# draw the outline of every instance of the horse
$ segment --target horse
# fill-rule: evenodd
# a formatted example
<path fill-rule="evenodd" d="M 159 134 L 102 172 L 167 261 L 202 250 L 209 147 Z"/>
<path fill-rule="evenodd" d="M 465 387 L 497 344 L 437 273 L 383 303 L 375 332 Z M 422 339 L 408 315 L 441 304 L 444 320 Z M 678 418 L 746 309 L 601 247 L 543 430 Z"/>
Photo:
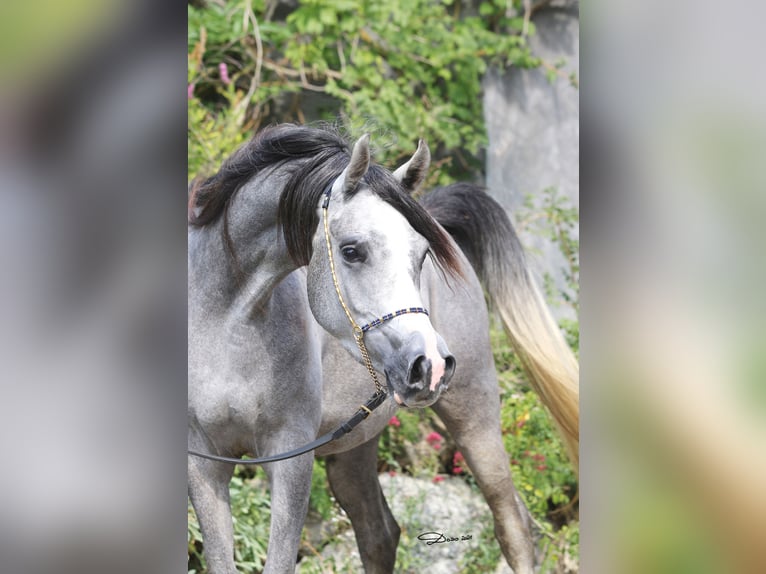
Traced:
<path fill-rule="evenodd" d="M 430 321 L 420 296 L 419 279 L 423 263 L 428 256 L 445 274 L 457 278 L 461 273 L 457 251 L 447 234 L 409 194 L 425 179 L 430 161 L 429 149 L 422 141 L 412 158 L 393 173 L 371 162 L 368 135 L 359 138 L 351 150 L 345 140 L 331 130 L 281 124 L 263 130 L 231 156 L 213 176 L 191 182 L 188 212 L 188 445 L 191 450 L 232 457 L 272 455 L 315 439 L 322 419 L 322 384 L 321 329 L 333 336 L 348 353 L 384 375 L 392 402 L 417 408 L 433 404 L 447 388 L 456 366 L 454 356 Z M 309 501 L 313 456 L 309 453 L 265 466 L 271 494 L 270 540 L 264 573 L 292 572 Z M 236 573 L 228 485 L 235 467 L 195 456 L 188 456 L 188 492 L 201 527 L 210 573 Z M 356 320 L 373 327 L 363 334 Z M 306 273 L 291 273 L 304 265 Z"/>
<path fill-rule="evenodd" d="M 505 213 L 486 193 L 464 184 L 434 191 L 423 199 L 423 204 L 444 235 L 435 234 L 437 249 L 449 245 L 449 253 L 426 258 L 421 251 L 409 258 L 409 275 L 437 333 L 437 348 L 455 353 L 444 357 L 445 375 L 426 397 L 394 387 L 395 371 L 382 367 L 392 397 L 350 434 L 318 449 L 315 455 L 327 457 L 327 474 L 334 494 L 351 519 L 365 572 L 393 572 L 399 529 L 385 501 L 376 474 L 377 438 L 396 409 L 431 405 L 451 433 L 468 462 L 493 513 L 496 534 L 506 559 L 517 574 L 533 572 L 534 551 L 527 512 L 514 488 L 500 430 L 497 382 L 488 334 L 488 318 L 482 283 L 495 303 L 534 386 L 553 415 L 563 435 L 571 458 L 576 465 L 578 421 L 577 404 L 576 362 L 555 326 L 529 273 L 520 244 Z M 369 377 L 345 331 L 337 298 L 320 296 L 334 290 L 316 218 L 305 226 L 315 234 L 296 262 L 316 260 L 315 265 L 292 271 L 267 294 L 274 308 L 309 308 L 316 313 L 318 325 L 304 314 L 303 355 L 291 356 L 299 348 L 291 347 L 290 365 L 296 368 L 321 360 L 321 376 L 309 399 L 301 399 L 302 416 L 314 415 L 318 428 L 303 435 L 306 441 L 343 421 L 370 391 Z M 218 463 L 190 461 L 190 494 L 202 528 L 210 572 L 233 572 L 231 523 L 227 485 L 232 469 Z M 280 492 L 284 487 L 270 464 L 265 466 L 272 490 L 271 542 L 278 539 L 285 552 L 272 551 L 274 544 L 269 544 L 265 572 L 293 571 L 297 542 L 284 538 L 284 514 L 291 511 L 301 525 L 306 512 L 305 505 L 290 506 Z M 207 441 L 200 441 L 199 421 L 190 408 L 190 444 L 204 444 L 210 451 L 235 453 L 279 451 L 277 444 L 260 450 L 226 447 L 224 443 L 255 440 L 253 424 L 233 419 L 205 428 Z M 393 174 L 406 195 L 421 185 L 429 160 L 427 147 L 421 142 L 413 158 Z M 407 378 L 419 377 L 418 393 L 433 386 L 433 365 L 428 357 L 407 364 Z M 363 301 L 363 292 L 353 291 L 354 280 L 349 274 L 340 282 L 350 301 Z M 227 180 L 229 190 L 248 181 L 246 170 L 236 169 L 240 182 L 221 177 L 207 183 Z M 299 405 L 284 406 L 288 420 L 277 432 L 286 433 L 297 421 L 289 416 Z M 368 273 L 366 289 L 389 278 Z M 222 384 L 214 388 L 200 380 L 214 402 Z M 257 405 L 241 412 L 255 418 L 261 415 Z M 248 332 L 231 339 L 246 346 Z M 283 441 L 278 445 L 285 449 L 299 441 Z M 253 383 L 239 392 L 254 393 Z M 300 525 L 289 521 L 293 535 Z M 408 303 L 419 298 L 410 292 Z M 364 316 L 364 306 L 353 309 Z M 345 216 L 337 215 L 335 223 L 341 223 Z M 256 373 L 269 382 L 263 370 Z M 213 496 L 198 493 L 207 488 Z M 225 216 L 219 225 L 226 231 Z M 277 427 L 285 418 L 270 423 Z M 299 392 L 296 382 L 290 392 Z"/>
<path fill-rule="evenodd" d="M 447 342 L 459 365 L 447 390 L 431 407 L 443 422 L 465 457 L 493 514 L 496 537 L 508 563 L 516 574 L 531 574 L 534 570 L 534 547 L 528 512 L 514 486 L 501 434 L 498 382 L 489 337 L 489 318 L 485 300 L 485 290 L 500 316 L 516 353 L 520 356 L 531 385 L 546 405 L 560 431 L 572 463 L 577 471 L 579 426 L 577 362 L 548 311 L 527 264 L 522 246 L 504 209 L 479 186 L 462 183 L 432 190 L 420 202 L 457 243 L 464 277 L 459 285 L 451 284 L 429 260 L 424 262 L 421 274 L 421 292 L 434 326 Z M 359 430 L 316 450 L 317 456 L 325 456 L 328 481 L 336 498 L 352 523 L 365 572 L 392 573 L 400 530 L 387 505 L 377 477 L 378 437 L 399 406 L 390 402 L 359 426 Z M 335 426 L 363 399 L 370 386 L 364 371 L 333 338 L 323 334 L 323 412 L 320 433 Z"/>

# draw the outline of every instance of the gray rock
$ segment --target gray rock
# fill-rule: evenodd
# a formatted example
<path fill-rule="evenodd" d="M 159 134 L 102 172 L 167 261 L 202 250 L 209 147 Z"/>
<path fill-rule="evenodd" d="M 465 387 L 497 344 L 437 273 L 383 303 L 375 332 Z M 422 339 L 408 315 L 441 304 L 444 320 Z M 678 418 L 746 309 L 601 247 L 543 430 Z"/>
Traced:
<path fill-rule="evenodd" d="M 380 476 L 381 485 L 393 513 L 402 530 L 398 553 L 396 571 L 404 573 L 455 574 L 461 571 L 460 563 L 466 552 L 478 547 L 481 532 L 492 522 L 491 514 L 481 495 L 473 490 L 461 479 L 449 477 L 438 483 L 426 478 L 419 479 L 400 475 L 392 476 L 385 474 Z M 315 556 L 304 558 L 298 566 L 295 573 L 306 574 L 322 572 L 345 573 L 357 573 L 363 571 L 353 533 L 350 528 L 339 535 Z M 457 540 L 429 545 L 417 537 L 429 532 L 442 533 L 445 538 Z"/>

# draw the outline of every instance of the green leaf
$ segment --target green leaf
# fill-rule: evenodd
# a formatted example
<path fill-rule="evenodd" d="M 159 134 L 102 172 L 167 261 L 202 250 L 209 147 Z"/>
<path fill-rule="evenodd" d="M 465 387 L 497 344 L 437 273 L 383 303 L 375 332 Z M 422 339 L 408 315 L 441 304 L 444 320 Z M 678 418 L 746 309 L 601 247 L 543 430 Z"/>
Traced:
<path fill-rule="evenodd" d="M 485 1 L 480 3 L 479 8 L 479 14 L 482 16 L 488 16 L 495 13 L 495 9 L 494 5 L 490 2 Z"/>

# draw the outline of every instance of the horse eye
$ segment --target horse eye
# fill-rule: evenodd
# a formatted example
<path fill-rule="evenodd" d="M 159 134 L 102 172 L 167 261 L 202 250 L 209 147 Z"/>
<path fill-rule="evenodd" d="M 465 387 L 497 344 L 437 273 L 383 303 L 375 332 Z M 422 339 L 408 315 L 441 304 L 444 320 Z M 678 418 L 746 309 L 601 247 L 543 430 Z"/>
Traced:
<path fill-rule="evenodd" d="M 341 253 L 345 261 L 349 263 L 360 262 L 363 258 L 361 254 L 355 247 L 351 246 L 346 246 L 341 249 Z"/>

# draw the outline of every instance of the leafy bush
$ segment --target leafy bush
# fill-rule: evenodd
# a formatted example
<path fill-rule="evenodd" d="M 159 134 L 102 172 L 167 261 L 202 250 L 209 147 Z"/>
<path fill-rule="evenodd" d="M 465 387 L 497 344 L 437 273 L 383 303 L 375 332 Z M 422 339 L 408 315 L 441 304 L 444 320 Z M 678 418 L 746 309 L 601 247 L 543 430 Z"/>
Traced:
<path fill-rule="evenodd" d="M 466 15 L 462 2 L 423 0 L 391 0 L 385 3 L 366 0 L 304 0 L 282 20 L 275 17 L 274 3 L 258 0 L 242 0 L 226 3 L 210 2 L 206 8 L 188 7 L 189 45 L 188 81 L 190 88 L 189 170 L 192 175 L 215 168 L 243 136 L 267 121 L 307 121 L 302 108 L 309 94 L 315 94 L 320 119 L 337 120 L 353 134 L 365 130 L 378 131 L 376 143 L 386 142 L 375 158 L 385 165 L 394 165 L 412 154 L 417 137 L 427 139 L 440 162 L 431 184 L 451 182 L 479 166 L 475 156 L 487 142 L 481 107 L 480 80 L 489 65 L 535 67 L 541 62 L 529 52 L 526 34 L 534 33 L 534 26 L 512 11 L 505 0 L 483 1 L 479 15 Z M 522 13 L 520 0 L 512 2 Z"/>
<path fill-rule="evenodd" d="M 263 568 L 267 547 L 269 530 L 270 500 L 268 493 L 263 486 L 263 475 L 262 471 L 252 478 L 243 478 L 238 470 L 229 485 L 233 519 L 234 533 L 235 561 L 243 571 L 259 571 Z M 202 539 L 197 520 L 190 504 L 187 519 L 187 534 L 189 557 L 189 573 L 206 572 L 206 566 L 202 551 Z M 249 474 L 246 469 L 242 474 Z"/>

